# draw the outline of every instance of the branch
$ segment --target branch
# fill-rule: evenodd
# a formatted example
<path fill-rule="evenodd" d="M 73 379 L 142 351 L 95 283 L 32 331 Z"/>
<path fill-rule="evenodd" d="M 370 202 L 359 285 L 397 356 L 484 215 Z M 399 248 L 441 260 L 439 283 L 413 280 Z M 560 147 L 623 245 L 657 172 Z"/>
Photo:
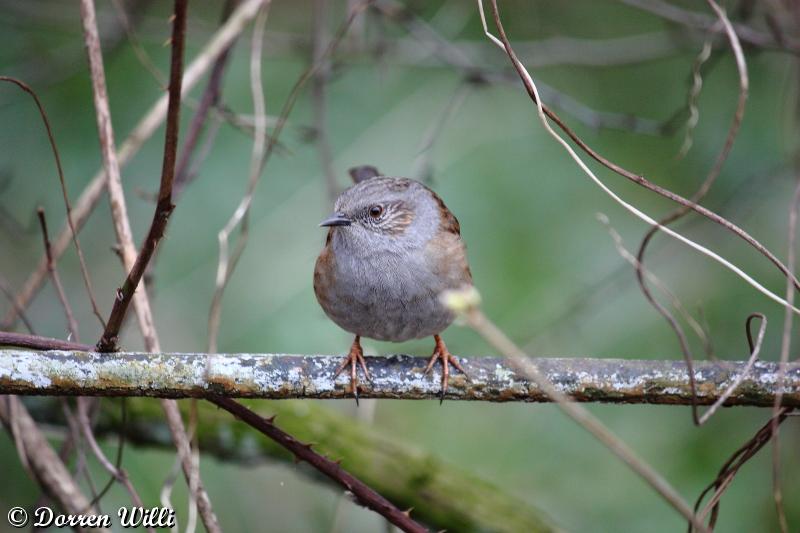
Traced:
<path fill-rule="evenodd" d="M 118 290 L 110 317 L 97 346 L 100 351 L 112 351 L 116 350 L 119 331 L 130 303 L 134 300 L 139 326 L 147 351 L 160 352 L 159 340 L 145 286 L 139 287 L 144 272 L 166 227 L 169 216 L 174 207 L 172 203 L 172 187 L 175 169 L 180 106 L 187 6 L 188 0 L 175 0 L 172 21 L 170 81 L 166 108 L 166 129 L 162 170 L 157 205 L 147 236 L 138 255 L 132 236 L 113 138 L 113 131 L 105 86 L 105 78 L 94 11 L 93 0 L 82 0 L 81 11 L 92 81 L 95 105 L 114 228 L 122 251 L 121 256 L 124 267 L 128 274 L 122 288 Z M 221 532 L 216 516 L 213 512 L 210 500 L 199 478 L 196 464 L 192 459 L 190 443 L 175 401 L 163 400 L 162 404 L 190 489 L 190 500 L 193 509 L 195 504 L 209 533 Z"/>
<path fill-rule="evenodd" d="M 45 213 L 44 209 L 40 206 L 37 210 L 37 214 L 39 219 L 45 251 L 48 262 L 48 270 L 60 302 L 64 310 L 71 338 L 79 342 L 79 328 L 73 312 L 68 300 L 54 260 L 52 256 L 52 249 L 48 231 Z"/>
<path fill-rule="evenodd" d="M 181 154 L 176 166 L 174 187 L 173 194 L 177 196 L 194 177 L 191 167 L 191 162 L 205 123 L 212 109 L 218 105 L 221 95 L 221 91 L 224 72 L 231 54 L 230 53 L 236 41 L 236 37 L 220 54 L 215 61 L 206 86 L 202 94 L 196 111 L 188 128 L 188 132 L 181 148 Z M 234 2 L 227 0 L 223 7 L 222 24 L 230 17 Z"/>
<path fill-rule="evenodd" d="M 73 341 L 67 341 L 60 339 L 41 336 L 37 335 L 3 331 L 0 331 L 0 346 L 11 346 L 31 349 L 34 350 L 61 350 L 90 351 L 94 349 L 94 346 Z"/>
<path fill-rule="evenodd" d="M 78 257 L 81 272 L 94 313 L 102 325 L 104 325 L 103 317 L 97 305 L 88 271 L 73 219 L 73 214 L 60 157 L 49 120 L 42 104 L 37 94 L 25 83 L 14 78 L 4 76 L 0 76 L 0 81 L 13 83 L 33 98 L 43 122 L 53 154 L 67 216 L 66 223 L 68 230 L 64 229 L 59 240 L 62 244 L 61 254 L 66 250 L 70 236 L 75 246 Z M 40 270 L 42 280 L 49 271 L 55 260 L 52 253 L 46 253 L 40 263 Z M 13 314 L 26 308 L 28 303 L 16 298 L 12 307 Z"/>
<path fill-rule="evenodd" d="M 249 0 L 239 6 L 224 25 L 214 34 L 185 71 L 182 84 L 183 94 L 187 93 L 211 67 L 219 56 L 244 30 L 247 25 L 254 17 L 265 0 Z M 166 118 L 168 95 L 165 94 L 156 101 L 119 147 L 117 157 L 120 167 L 124 167 L 155 132 Z M 80 231 L 91 213 L 97 205 L 105 189 L 106 179 L 102 168 L 92 179 L 75 203 L 70 219 L 76 231 Z M 44 254 L 16 296 L 16 303 L 3 318 L 2 323 L 8 330 L 18 315 L 18 309 L 25 309 L 40 290 L 47 275 L 47 259 Z M 54 259 L 58 260 L 68 247 L 72 236 L 71 229 L 64 227 L 52 243 L 52 252 Z"/>
<path fill-rule="evenodd" d="M 478 4 L 485 35 L 499 47 L 505 51 L 522 81 L 526 91 L 536 106 L 543 125 L 548 133 L 563 147 L 589 178 L 616 202 L 632 214 L 652 226 L 659 224 L 655 220 L 623 200 L 603 183 L 591 170 L 564 138 L 558 135 L 546 119 L 551 120 L 583 151 L 593 159 L 610 170 L 666 198 L 691 209 L 722 226 L 744 240 L 774 264 L 800 291 L 800 282 L 775 255 L 745 231 L 728 220 L 702 206 L 651 182 L 644 177 L 631 172 L 607 159 L 592 149 L 556 114 L 541 102 L 532 78 L 513 50 L 501 22 L 496 0 L 492 0 L 492 10 L 500 37 L 500 40 L 488 30 L 481 0 Z M 785 300 L 770 291 L 729 261 L 710 250 L 664 226 L 660 230 L 726 267 L 767 297 L 782 305 L 786 305 Z M 793 307 L 793 311 L 800 314 L 800 309 Z"/>
<path fill-rule="evenodd" d="M 84 351 L 60 351 L 34 352 L 3 348 L 0 352 L 0 394 L 107 396 L 145 396 L 175 398 L 224 396 L 250 398 L 314 398 L 351 399 L 345 375 L 334 381 L 333 375 L 340 361 L 340 356 L 264 354 L 201 354 L 120 352 L 109 354 Z M 692 396 L 685 364 L 681 361 L 568 358 L 537 358 L 536 364 L 542 374 L 561 392 L 580 402 L 643 403 L 678 405 L 690 405 Z M 460 375 L 452 376 L 446 399 L 457 400 L 547 402 L 552 400 L 530 380 L 519 376 L 503 359 L 491 357 L 458 358 L 473 381 L 469 382 Z M 440 375 L 423 376 L 426 359 L 404 355 L 366 358 L 373 380 L 364 392 L 364 398 L 403 399 L 438 399 Z M 726 401 L 725 405 L 772 406 L 777 392 L 783 395 L 782 406 L 800 407 L 800 363 L 787 363 L 782 387 L 776 387 L 779 364 L 758 361 Z M 695 370 L 698 404 L 713 404 L 740 375 L 746 362 L 697 362 Z"/>
<path fill-rule="evenodd" d="M 435 530 L 518 532 L 544 533 L 557 530 L 552 519 L 511 490 L 480 477 L 460 466 L 444 461 L 441 456 L 370 426 L 319 402 L 283 401 L 252 401 L 247 406 L 262 416 L 277 416 L 276 424 L 299 440 L 315 443 L 314 448 L 334 459 L 340 459 L 343 467 L 402 509 L 414 508 L 411 515 Z M 293 457 L 271 439 L 246 429 L 226 412 L 207 402 L 199 402 L 197 438 L 205 457 L 213 457 L 228 464 L 250 468 L 268 461 L 293 462 Z M 126 421 L 123 425 L 119 403 L 111 401 L 100 403 L 94 434 L 99 438 L 116 439 L 120 431 L 124 431 L 126 444 L 170 450 L 173 446 L 158 403 L 144 398 L 126 400 Z M 63 414 L 57 401 L 53 399 L 30 405 L 31 413 L 41 424 L 64 425 Z M 300 467 L 297 472 L 318 478 L 316 470 Z M 189 402 L 180 402 L 184 416 L 188 416 Z"/>
<path fill-rule="evenodd" d="M 19 399 L 12 397 L 2 397 L 0 401 L 0 421 L 8 430 L 15 442 L 19 453 L 23 454 L 23 460 L 29 471 L 38 481 L 40 485 L 60 506 L 67 514 L 97 514 L 97 510 L 86 498 L 65 465 L 51 446 Z M 109 531 L 105 529 L 89 529 L 79 528 L 78 531 Z"/>
<path fill-rule="evenodd" d="M 324 475 L 333 481 L 338 483 L 353 495 L 358 503 L 382 515 L 390 522 L 404 531 L 420 533 L 428 531 L 425 527 L 411 519 L 410 512 L 401 511 L 378 493 L 343 469 L 340 464 L 314 451 L 311 444 L 306 444 L 299 441 L 273 424 L 274 417 L 266 418 L 231 399 L 219 396 L 211 396 L 210 401 L 253 427 L 292 453 L 297 459 L 306 461 Z"/>
<path fill-rule="evenodd" d="M 163 162 L 157 204 L 149 230 L 134 263 L 130 265 L 135 249 L 131 244 L 130 227 L 125 207 L 118 165 L 114 148 L 109 115 L 103 122 L 103 111 L 108 115 L 108 104 L 104 89 L 105 82 L 102 73 L 102 62 L 91 61 L 93 57 L 90 52 L 90 63 L 93 67 L 92 78 L 96 86 L 102 87 L 103 91 L 95 90 L 98 123 L 104 122 L 105 131 L 101 130 L 101 139 L 108 178 L 109 193 L 115 187 L 119 188 L 117 196 L 112 194 L 112 211 L 118 206 L 122 208 L 113 214 L 125 258 L 125 265 L 129 272 L 122 287 L 118 292 L 105 329 L 98 345 L 99 351 L 114 351 L 117 347 L 119 332 L 135 292 L 140 289 L 142 298 L 146 298 L 144 285 L 139 289 L 140 281 L 151 258 L 164 233 L 170 215 L 175 207 L 172 202 L 172 190 L 175 171 L 179 123 L 187 1 L 176 1 L 173 22 L 170 77 Z M 142 330 L 143 336 L 155 335 L 155 331 Z M 82 5 L 92 5 L 92 0 L 85 0 Z M 127 234 L 119 230 L 121 225 Z M 99 60 L 99 41 L 97 56 Z M 152 340 L 150 344 L 158 343 Z"/>
<path fill-rule="evenodd" d="M 632 7 L 649 12 L 677 24 L 683 25 L 690 28 L 717 33 L 724 31 L 723 26 L 717 25 L 715 19 L 705 14 L 690 10 L 685 10 L 661 0 L 622 0 L 622 2 Z M 784 50 L 789 53 L 796 55 L 800 52 L 800 44 L 796 39 L 786 40 L 779 42 L 769 34 L 760 31 L 744 24 L 733 24 L 735 31 L 741 40 L 757 48 Z"/>

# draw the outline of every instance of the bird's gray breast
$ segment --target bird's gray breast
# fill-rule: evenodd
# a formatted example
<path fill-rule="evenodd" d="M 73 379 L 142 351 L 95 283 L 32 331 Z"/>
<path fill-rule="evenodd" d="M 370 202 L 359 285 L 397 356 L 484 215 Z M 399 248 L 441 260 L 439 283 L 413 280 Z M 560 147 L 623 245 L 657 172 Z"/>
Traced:
<path fill-rule="evenodd" d="M 427 265 L 423 254 L 386 251 L 364 256 L 354 256 L 350 254 L 336 253 L 331 290 L 331 296 L 325 309 L 326 313 L 342 328 L 353 333 L 370 338 L 397 342 L 430 336 L 441 332 L 453 321 L 453 315 L 440 303 L 439 293 L 445 289 L 440 278 Z"/>

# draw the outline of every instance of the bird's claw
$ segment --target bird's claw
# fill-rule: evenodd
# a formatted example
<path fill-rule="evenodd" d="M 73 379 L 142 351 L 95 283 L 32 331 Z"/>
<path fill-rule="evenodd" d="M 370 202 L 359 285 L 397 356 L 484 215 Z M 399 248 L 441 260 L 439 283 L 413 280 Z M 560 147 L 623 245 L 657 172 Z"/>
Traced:
<path fill-rule="evenodd" d="M 359 365 L 367 381 L 373 381 L 367 369 L 366 363 L 361 346 L 357 337 L 350 349 L 348 354 L 337 369 L 334 375 L 334 381 L 345 368 L 350 367 L 350 376 L 351 388 L 357 404 L 359 403 L 358 388 L 359 383 L 357 373 Z"/>
<path fill-rule="evenodd" d="M 471 382 L 470 378 L 456 357 L 451 354 L 444 343 L 438 335 L 435 337 L 436 345 L 433 353 L 424 371 L 425 375 L 429 374 L 437 361 L 441 361 L 442 365 L 442 375 L 441 388 L 439 396 L 441 405 L 448 389 L 450 372 L 450 364 L 464 375 L 467 380 Z"/>

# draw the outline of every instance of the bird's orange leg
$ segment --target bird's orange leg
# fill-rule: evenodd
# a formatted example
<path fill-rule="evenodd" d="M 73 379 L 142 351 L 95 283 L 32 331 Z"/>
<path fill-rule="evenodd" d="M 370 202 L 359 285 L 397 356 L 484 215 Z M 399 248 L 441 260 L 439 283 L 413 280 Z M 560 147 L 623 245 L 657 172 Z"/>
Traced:
<path fill-rule="evenodd" d="M 435 343 L 435 349 L 425 369 L 424 373 L 427 375 L 432 369 L 437 360 L 441 361 L 443 369 L 442 374 L 442 386 L 440 394 L 440 403 L 442 402 L 447 391 L 450 373 L 449 366 L 451 364 L 465 376 L 469 381 L 469 377 L 455 357 L 448 350 L 444 342 L 439 335 L 434 335 Z"/>
<path fill-rule="evenodd" d="M 360 344 L 360 336 L 356 335 L 349 352 L 334 374 L 334 380 L 346 367 L 350 367 L 351 388 L 358 405 L 358 390 L 357 367 L 360 366 L 367 380 L 372 380 L 366 366 L 362 348 Z"/>

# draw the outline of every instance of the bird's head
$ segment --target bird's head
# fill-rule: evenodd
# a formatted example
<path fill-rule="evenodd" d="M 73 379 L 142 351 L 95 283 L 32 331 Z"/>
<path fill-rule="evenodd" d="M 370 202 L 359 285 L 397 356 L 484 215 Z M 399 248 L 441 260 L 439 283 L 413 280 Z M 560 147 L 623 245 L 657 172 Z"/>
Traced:
<path fill-rule="evenodd" d="M 440 225 L 439 207 L 432 191 L 420 183 L 411 179 L 376 176 L 359 182 L 346 190 L 336 200 L 334 213 L 319 225 L 331 228 L 334 243 L 349 249 L 366 253 L 374 253 L 413 248 L 423 246 L 435 233 Z"/>

